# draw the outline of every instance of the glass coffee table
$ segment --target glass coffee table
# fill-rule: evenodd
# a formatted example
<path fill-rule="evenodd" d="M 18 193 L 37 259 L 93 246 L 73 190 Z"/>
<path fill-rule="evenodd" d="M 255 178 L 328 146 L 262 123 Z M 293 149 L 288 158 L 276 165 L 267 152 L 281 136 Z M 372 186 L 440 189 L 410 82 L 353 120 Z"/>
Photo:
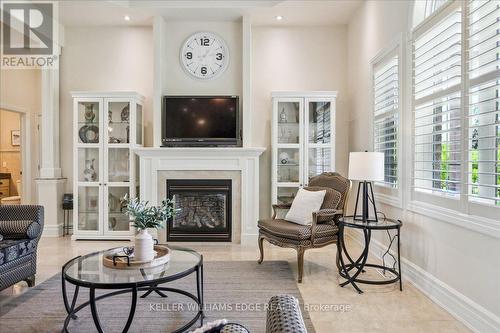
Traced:
<path fill-rule="evenodd" d="M 98 332 L 103 332 L 97 309 L 96 302 L 105 298 L 128 293 L 132 294 L 131 306 L 128 318 L 124 325 L 123 332 L 128 332 L 134 318 L 139 291 L 144 291 L 143 298 L 154 292 L 163 297 L 167 297 L 164 292 L 178 293 L 192 299 L 198 306 L 198 310 L 193 318 L 188 323 L 172 332 L 184 332 L 199 320 L 203 324 L 203 256 L 193 250 L 172 246 L 167 246 L 171 251 L 170 259 L 166 264 L 151 268 L 123 269 L 107 268 L 103 263 L 103 255 L 110 250 L 95 252 L 87 255 L 74 258 L 67 262 L 62 268 L 62 291 L 65 308 L 68 314 L 64 322 L 63 332 L 68 332 L 67 327 L 71 319 L 77 319 L 77 313 L 85 307 L 90 306 L 93 320 Z M 179 279 L 194 273 L 196 274 L 196 284 L 197 296 L 184 290 L 163 286 L 161 285 Z M 76 306 L 79 291 L 81 287 L 89 289 L 89 300 Z M 71 302 L 67 298 L 66 282 L 72 284 L 75 288 Z M 114 290 L 108 293 L 96 296 L 96 290 Z"/>

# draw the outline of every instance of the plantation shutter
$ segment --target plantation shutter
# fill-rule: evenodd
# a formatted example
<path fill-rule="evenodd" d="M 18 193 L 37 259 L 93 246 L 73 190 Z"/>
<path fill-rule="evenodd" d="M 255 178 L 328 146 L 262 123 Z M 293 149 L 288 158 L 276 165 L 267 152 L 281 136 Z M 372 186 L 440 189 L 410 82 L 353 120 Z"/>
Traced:
<path fill-rule="evenodd" d="M 398 133 L 399 121 L 398 117 L 399 107 L 399 70 L 398 57 L 394 56 L 376 65 L 373 78 L 374 94 L 374 149 L 375 151 L 384 153 L 385 159 L 384 181 L 382 183 L 388 186 L 396 188 L 398 185 L 398 167 L 397 163 L 398 147 Z"/>
<path fill-rule="evenodd" d="M 462 149 L 461 140 L 461 58 L 462 54 L 461 9 L 457 8 L 448 15 L 426 30 L 416 36 L 413 43 L 413 82 L 414 134 L 414 163 L 413 182 L 415 190 L 433 193 L 443 193 L 455 195 L 460 193 Z"/>
<path fill-rule="evenodd" d="M 500 205 L 500 100 L 499 96 L 500 84 L 500 2 L 496 1 L 479 1 L 475 0 L 469 2 L 468 15 L 468 65 L 469 83 L 468 132 L 468 194 L 471 201 Z"/>

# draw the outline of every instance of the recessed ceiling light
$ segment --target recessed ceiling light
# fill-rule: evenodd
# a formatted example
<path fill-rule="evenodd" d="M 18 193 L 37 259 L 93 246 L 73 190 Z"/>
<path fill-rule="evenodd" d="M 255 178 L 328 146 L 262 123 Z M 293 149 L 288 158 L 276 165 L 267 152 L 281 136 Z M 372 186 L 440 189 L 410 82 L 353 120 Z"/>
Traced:
<path fill-rule="evenodd" d="M 132 18 L 128 15 L 125 15 L 124 18 L 125 21 L 130 21 L 131 19 Z"/>
<path fill-rule="evenodd" d="M 280 15 L 276 16 L 275 19 L 279 21 L 283 20 L 284 17 Z"/>

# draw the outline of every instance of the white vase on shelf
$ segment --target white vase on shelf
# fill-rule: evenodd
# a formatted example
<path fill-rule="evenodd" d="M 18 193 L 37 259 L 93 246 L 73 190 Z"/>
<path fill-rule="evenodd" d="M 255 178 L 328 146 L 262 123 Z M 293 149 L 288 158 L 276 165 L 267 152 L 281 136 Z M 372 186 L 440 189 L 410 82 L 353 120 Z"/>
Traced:
<path fill-rule="evenodd" d="M 154 258 L 154 241 L 152 235 L 148 233 L 147 229 L 140 229 L 135 237 L 134 256 L 135 261 L 152 261 Z"/>

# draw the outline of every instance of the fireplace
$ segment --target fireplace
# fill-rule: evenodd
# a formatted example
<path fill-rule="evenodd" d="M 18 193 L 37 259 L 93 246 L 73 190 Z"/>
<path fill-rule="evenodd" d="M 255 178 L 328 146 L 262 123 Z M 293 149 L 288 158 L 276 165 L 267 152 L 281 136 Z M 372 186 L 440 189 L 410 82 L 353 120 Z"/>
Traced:
<path fill-rule="evenodd" d="M 167 197 L 174 200 L 175 214 L 167 223 L 167 241 L 210 241 L 231 242 L 232 202 L 231 198 L 232 186 L 232 181 L 229 179 L 172 179 L 167 181 Z"/>

